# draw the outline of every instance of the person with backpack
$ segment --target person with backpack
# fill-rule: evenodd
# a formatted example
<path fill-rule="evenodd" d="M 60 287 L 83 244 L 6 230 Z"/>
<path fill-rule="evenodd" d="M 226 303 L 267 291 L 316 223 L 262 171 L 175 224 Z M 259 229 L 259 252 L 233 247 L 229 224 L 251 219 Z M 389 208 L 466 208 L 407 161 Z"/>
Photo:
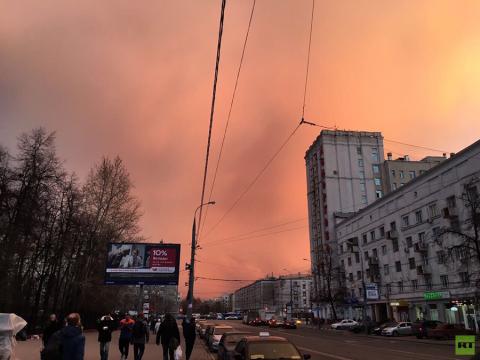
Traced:
<path fill-rule="evenodd" d="M 164 360 L 175 360 L 175 352 L 180 345 L 180 336 L 178 327 L 175 318 L 170 314 L 166 314 L 164 320 L 160 326 L 156 338 L 156 345 L 162 344 L 163 354 Z"/>
<path fill-rule="evenodd" d="M 112 338 L 112 332 L 115 328 L 115 322 L 111 315 L 105 315 L 100 318 L 97 323 L 98 337 L 98 341 L 100 345 L 100 360 L 108 360 L 109 348 L 110 343 Z"/>
<path fill-rule="evenodd" d="M 145 350 L 145 344 L 149 342 L 149 330 L 146 322 L 144 319 L 143 314 L 139 314 L 137 318 L 133 327 L 132 334 L 132 341 L 134 349 L 134 360 L 142 360 L 143 355 Z"/>
<path fill-rule="evenodd" d="M 129 314 L 126 314 L 124 319 L 120 320 L 120 331 L 119 344 L 119 348 L 121 355 L 121 360 L 125 360 L 128 358 L 129 348 L 130 343 L 132 338 L 132 333 L 135 322 L 130 316 Z"/>

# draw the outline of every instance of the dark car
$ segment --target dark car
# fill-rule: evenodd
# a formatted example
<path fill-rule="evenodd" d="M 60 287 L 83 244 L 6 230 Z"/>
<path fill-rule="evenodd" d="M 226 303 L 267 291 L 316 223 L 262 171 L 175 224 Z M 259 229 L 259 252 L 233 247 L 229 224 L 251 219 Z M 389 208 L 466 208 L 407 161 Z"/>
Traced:
<path fill-rule="evenodd" d="M 396 325 L 398 323 L 394 322 L 386 322 L 378 326 L 373 328 L 371 333 L 375 335 L 381 335 L 383 329 L 387 327 L 391 327 Z"/>
<path fill-rule="evenodd" d="M 350 331 L 354 333 L 363 333 L 368 332 L 368 334 L 369 334 L 373 333 L 375 329 L 379 327 L 379 324 L 374 322 L 370 322 L 364 323 L 363 322 L 349 328 Z"/>
<path fill-rule="evenodd" d="M 234 351 L 237 344 L 242 338 L 246 336 L 251 335 L 251 333 L 245 332 L 235 332 L 231 331 L 233 332 L 228 332 L 224 333 L 222 337 L 218 346 L 218 360 L 234 360 Z"/>
<path fill-rule="evenodd" d="M 421 320 L 413 323 L 412 324 L 412 335 L 414 335 L 419 339 L 421 339 L 425 337 L 428 337 L 428 334 L 431 329 L 435 329 L 438 325 L 444 324 L 440 321 L 434 320 Z"/>
<path fill-rule="evenodd" d="M 476 335 L 475 331 L 467 329 L 462 325 L 452 324 L 439 324 L 436 328 L 428 330 L 428 337 L 436 339 L 453 339 L 457 335 Z"/>
<path fill-rule="evenodd" d="M 237 360 L 264 359 L 301 359 L 302 356 L 297 348 L 291 342 L 284 338 L 280 337 L 270 337 L 268 333 L 260 333 L 260 336 L 248 336 L 241 339 L 235 348 L 234 353 L 234 359 Z M 302 359 L 310 359 L 310 354 L 304 354 Z"/>
<path fill-rule="evenodd" d="M 285 320 L 282 326 L 285 329 L 296 329 L 297 327 L 296 321 L 294 320 Z"/>

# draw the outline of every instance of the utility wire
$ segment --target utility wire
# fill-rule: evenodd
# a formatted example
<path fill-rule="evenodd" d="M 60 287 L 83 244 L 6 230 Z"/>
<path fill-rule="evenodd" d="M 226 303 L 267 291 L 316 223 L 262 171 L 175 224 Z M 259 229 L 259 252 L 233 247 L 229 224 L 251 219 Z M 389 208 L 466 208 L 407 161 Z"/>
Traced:
<path fill-rule="evenodd" d="M 275 225 L 270 226 L 262 228 L 245 233 L 226 237 L 219 240 L 220 241 L 228 240 L 242 237 L 260 232 L 262 232 L 266 230 L 269 230 L 287 225 L 300 222 L 305 220 L 307 219 L 306 217 L 300 219 L 289 221 Z M 206 245 L 217 241 L 210 241 L 203 244 Z"/>
<path fill-rule="evenodd" d="M 384 141 L 390 142 L 412 147 L 419 148 L 426 150 L 443 153 L 448 153 L 448 151 L 431 148 L 428 147 L 411 144 L 406 143 L 394 140 L 386 139 L 384 137 Z"/>
<path fill-rule="evenodd" d="M 225 126 L 218 157 L 213 178 L 209 196 L 208 201 L 211 201 L 216 181 L 220 163 L 221 162 L 224 146 L 233 108 L 241 71 L 247 45 L 252 22 L 256 4 L 256 0 L 253 0 L 251 11 L 242 51 L 238 68 L 234 87 L 227 117 L 226 125 Z M 203 224 L 199 224 L 199 238 L 202 233 L 206 222 L 209 208 L 207 206 L 205 214 L 205 218 Z"/>
<path fill-rule="evenodd" d="M 306 97 L 308 81 L 309 73 L 310 56 L 311 50 L 311 43 L 312 37 L 313 25 L 315 6 L 315 0 L 312 0 L 312 6 L 311 15 L 310 28 L 309 35 L 308 52 L 307 59 L 306 72 L 304 88 L 303 100 L 302 113 L 302 119 L 304 119 L 306 102 Z"/>
<path fill-rule="evenodd" d="M 229 279 L 215 278 L 203 277 L 199 276 L 195 278 L 197 279 L 204 280 L 218 281 L 231 282 L 244 282 L 257 281 L 258 279 L 257 280 L 247 279 Z"/>
<path fill-rule="evenodd" d="M 218 37 L 217 49 L 214 80 L 212 95 L 212 101 L 211 106 L 209 128 L 207 145 L 205 163 L 200 205 L 204 204 L 204 200 L 206 184 L 208 169 L 209 156 L 210 150 L 212 129 L 213 125 L 217 85 L 219 68 L 221 51 L 222 37 L 223 33 L 224 15 L 225 10 L 226 0 L 222 0 L 220 21 Z M 202 218 L 202 212 L 203 206 L 200 206 L 199 217 L 199 229 L 201 224 Z M 198 230 L 197 232 L 196 237 L 198 234 Z"/>
<path fill-rule="evenodd" d="M 251 189 L 265 172 L 270 165 L 276 158 L 283 149 L 288 143 L 295 134 L 301 125 L 306 122 L 301 121 L 293 130 L 286 139 L 258 173 L 248 185 L 234 202 L 222 216 L 214 226 L 213 225 L 205 236 L 207 236 L 215 230 L 215 229 L 228 215 L 238 204 L 241 200 Z"/>

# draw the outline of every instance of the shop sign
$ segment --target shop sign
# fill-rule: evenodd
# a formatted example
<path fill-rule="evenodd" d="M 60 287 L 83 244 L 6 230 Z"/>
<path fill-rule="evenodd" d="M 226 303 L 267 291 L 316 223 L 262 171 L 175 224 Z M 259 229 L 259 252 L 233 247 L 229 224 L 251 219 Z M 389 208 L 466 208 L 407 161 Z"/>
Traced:
<path fill-rule="evenodd" d="M 408 302 L 404 300 L 397 300 L 399 301 L 394 301 L 390 302 L 390 306 L 394 307 L 398 307 L 400 306 L 405 307 L 403 306 L 408 306 Z"/>
<path fill-rule="evenodd" d="M 378 300 L 379 296 L 378 289 L 378 287 L 376 283 L 365 284 L 366 290 L 366 296 L 367 300 Z"/>
<path fill-rule="evenodd" d="M 475 336 L 462 336 L 459 335 L 455 336 L 455 355 L 475 355 Z"/>
<path fill-rule="evenodd" d="M 428 301 L 431 300 L 439 300 L 443 299 L 450 298 L 450 293 L 447 291 L 432 291 L 428 292 L 424 292 L 424 299 Z"/>

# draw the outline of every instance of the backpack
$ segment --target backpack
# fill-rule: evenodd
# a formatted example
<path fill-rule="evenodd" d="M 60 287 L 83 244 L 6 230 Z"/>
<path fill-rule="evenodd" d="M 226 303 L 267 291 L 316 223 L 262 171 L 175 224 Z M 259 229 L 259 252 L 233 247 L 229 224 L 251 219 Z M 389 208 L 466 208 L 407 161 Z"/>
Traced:
<path fill-rule="evenodd" d="M 45 347 L 41 352 L 41 359 L 44 360 L 61 360 L 62 358 L 62 334 L 60 330 L 52 334 L 52 335 L 48 341 L 48 342 Z"/>

